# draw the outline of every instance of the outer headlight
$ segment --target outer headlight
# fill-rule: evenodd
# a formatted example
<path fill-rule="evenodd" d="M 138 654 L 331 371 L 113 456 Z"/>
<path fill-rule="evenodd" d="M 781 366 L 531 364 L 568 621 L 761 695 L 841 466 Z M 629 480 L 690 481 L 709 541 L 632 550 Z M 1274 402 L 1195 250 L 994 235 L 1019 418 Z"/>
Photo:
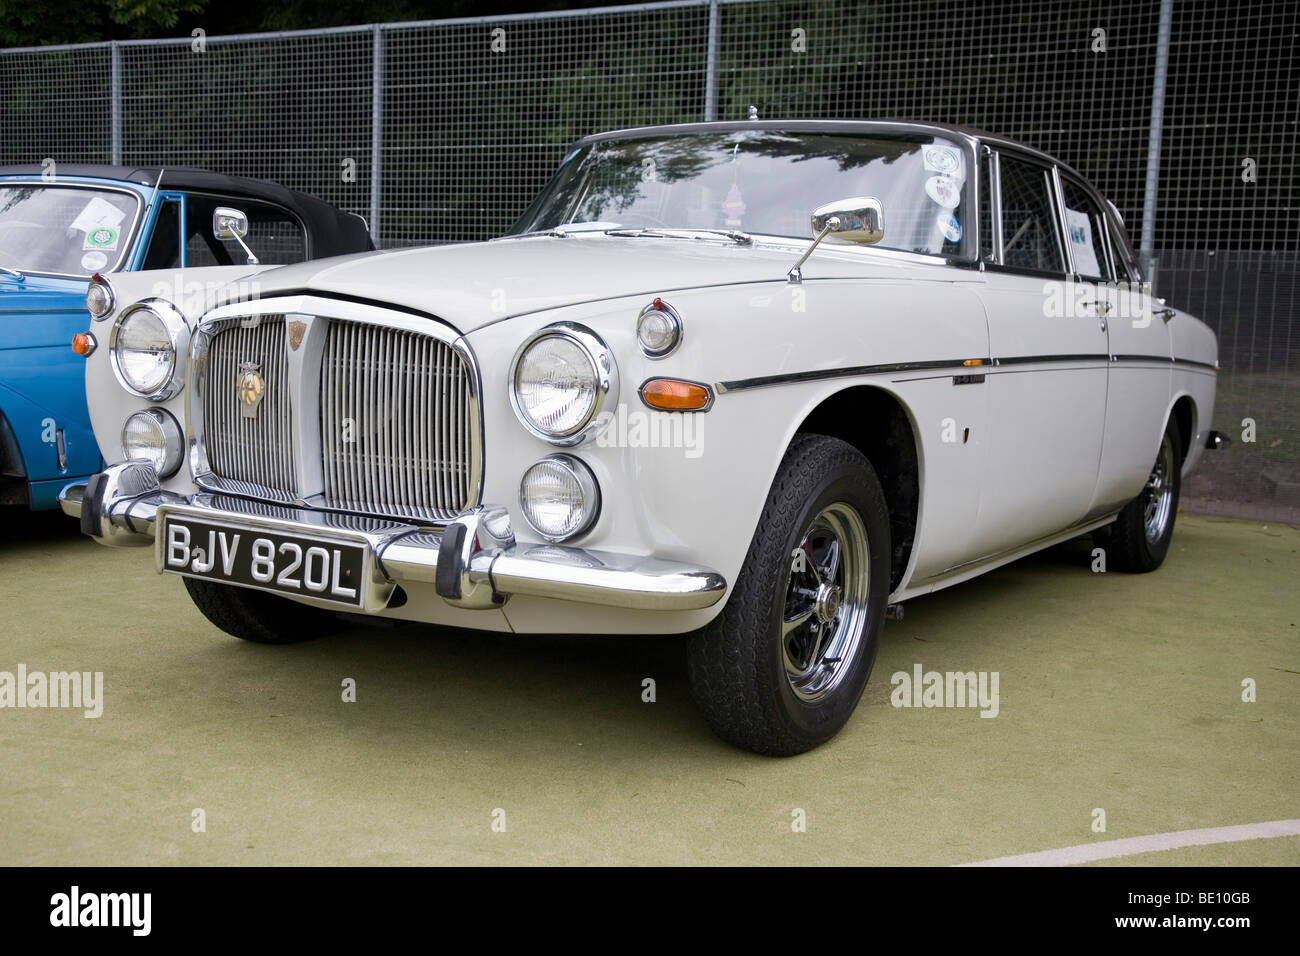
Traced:
<path fill-rule="evenodd" d="M 525 518 L 538 534 L 550 541 L 557 542 L 571 538 L 589 529 L 599 515 L 600 495 L 597 483 L 589 468 L 581 461 L 569 455 L 552 455 L 537 462 L 524 473 L 520 488 L 520 500 Z"/>
<path fill-rule="evenodd" d="M 602 410 L 618 398 L 618 371 L 612 352 L 600 337 L 586 327 L 570 323 L 558 323 L 539 330 L 527 339 L 516 353 L 510 370 L 510 398 L 519 420 L 533 434 L 557 445 L 574 446 L 592 436 L 603 424 L 599 417 Z"/>
<path fill-rule="evenodd" d="M 122 432 L 122 451 L 126 460 L 140 459 L 152 463 L 160 478 L 165 479 L 176 473 L 182 461 L 184 444 L 180 427 L 173 416 L 163 409 L 152 408 L 134 412 L 125 422 Z"/>
<path fill-rule="evenodd" d="M 171 304 L 159 299 L 146 299 L 127 308 L 113 325 L 109 341 L 112 364 L 120 383 L 130 392 L 157 402 L 173 397 L 183 387 L 184 363 L 177 358 L 188 349 L 189 331 L 182 316 Z"/>

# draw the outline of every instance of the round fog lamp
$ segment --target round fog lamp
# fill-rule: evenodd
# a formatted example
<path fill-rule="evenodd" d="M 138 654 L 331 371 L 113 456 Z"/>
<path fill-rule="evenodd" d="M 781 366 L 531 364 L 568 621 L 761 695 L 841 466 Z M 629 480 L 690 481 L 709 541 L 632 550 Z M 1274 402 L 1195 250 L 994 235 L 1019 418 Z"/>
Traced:
<path fill-rule="evenodd" d="M 582 461 L 567 455 L 554 455 L 538 461 L 523 474 L 520 490 L 520 500 L 524 516 L 537 533 L 547 540 L 556 542 L 571 538 L 589 529 L 599 514 L 600 496 L 596 481 L 589 468 Z"/>
<path fill-rule="evenodd" d="M 162 409 L 146 409 L 133 413 L 126 421 L 123 427 L 121 440 L 123 456 L 127 460 L 143 460 L 152 464 L 160 479 L 165 479 L 176 473 L 182 461 L 183 439 L 179 425 L 169 413 Z"/>

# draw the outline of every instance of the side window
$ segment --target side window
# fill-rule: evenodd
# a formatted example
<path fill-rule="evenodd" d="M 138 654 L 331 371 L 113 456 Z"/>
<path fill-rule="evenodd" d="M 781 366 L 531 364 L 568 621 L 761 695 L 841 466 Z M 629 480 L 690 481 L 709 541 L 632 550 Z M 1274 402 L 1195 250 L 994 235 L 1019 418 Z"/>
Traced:
<path fill-rule="evenodd" d="M 1111 281 L 1115 277 L 1108 261 L 1105 240 L 1106 221 L 1102 211 L 1080 184 L 1063 177 L 1064 214 L 1068 231 L 1068 238 L 1076 272 L 1080 277 L 1102 281 Z"/>
<path fill-rule="evenodd" d="M 248 216 L 249 228 L 244 240 L 263 264 L 286 264 L 304 261 L 307 256 L 305 234 L 297 219 L 278 206 L 241 197 L 222 197 L 202 195 L 187 196 L 187 234 L 185 241 L 187 266 L 200 266 L 243 264 L 247 257 L 237 242 L 218 240 L 212 235 L 212 219 L 215 209 L 220 206 L 231 206 L 241 210 Z"/>
<path fill-rule="evenodd" d="M 1055 274 L 1065 274 L 1064 253 L 1054 207 L 1051 171 L 1047 167 L 1023 161 L 1004 153 L 999 155 L 1000 187 L 1004 266 Z"/>
<path fill-rule="evenodd" d="M 147 270 L 173 268 L 180 265 L 180 202 L 175 199 L 167 199 L 161 204 L 154 222 L 153 230 L 141 269 Z"/>

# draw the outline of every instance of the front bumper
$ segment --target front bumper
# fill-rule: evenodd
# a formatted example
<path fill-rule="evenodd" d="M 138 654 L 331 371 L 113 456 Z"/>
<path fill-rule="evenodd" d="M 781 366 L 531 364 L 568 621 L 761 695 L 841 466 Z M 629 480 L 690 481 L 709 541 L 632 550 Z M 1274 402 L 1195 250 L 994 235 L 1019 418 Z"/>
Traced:
<path fill-rule="evenodd" d="M 164 543 L 155 530 L 171 515 L 240 529 L 365 545 L 367 559 L 360 611 L 375 613 L 399 604 L 398 589 L 430 588 L 454 607 L 499 608 L 512 594 L 566 601 L 643 610 L 686 611 L 711 607 L 723 597 L 727 585 L 721 574 L 706 568 L 652 558 L 561 546 L 516 544 L 505 508 L 488 506 L 479 507 L 436 529 L 383 518 L 368 518 L 255 502 L 231 496 L 201 493 L 185 497 L 162 489 L 151 465 L 129 461 L 64 488 L 58 499 L 64 513 L 80 519 L 83 532 L 107 546 L 154 546 L 159 570 L 164 570 Z"/>

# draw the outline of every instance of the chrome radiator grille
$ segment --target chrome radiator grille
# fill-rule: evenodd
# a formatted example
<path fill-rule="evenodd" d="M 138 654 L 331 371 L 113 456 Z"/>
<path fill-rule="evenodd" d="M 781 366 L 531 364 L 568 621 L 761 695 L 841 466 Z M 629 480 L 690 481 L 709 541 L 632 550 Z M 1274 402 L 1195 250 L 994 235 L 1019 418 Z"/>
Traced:
<path fill-rule="evenodd" d="M 324 476 L 324 496 L 326 507 L 405 517 L 447 519 L 472 506 L 470 377 L 462 358 L 447 344 L 429 336 L 401 329 L 337 320 L 331 321 L 325 339 L 320 378 L 320 431 Z"/>
<path fill-rule="evenodd" d="M 295 483 L 294 449 L 291 434 L 292 401 L 287 372 L 284 316 L 266 316 L 252 328 L 235 326 L 214 337 L 208 356 L 208 384 L 203 399 L 205 441 L 208 461 L 213 473 L 227 480 L 234 490 L 292 500 Z M 259 382 L 263 390 L 255 415 L 247 416 L 245 398 Z M 246 371 L 255 371 L 255 378 L 245 376 Z"/>

